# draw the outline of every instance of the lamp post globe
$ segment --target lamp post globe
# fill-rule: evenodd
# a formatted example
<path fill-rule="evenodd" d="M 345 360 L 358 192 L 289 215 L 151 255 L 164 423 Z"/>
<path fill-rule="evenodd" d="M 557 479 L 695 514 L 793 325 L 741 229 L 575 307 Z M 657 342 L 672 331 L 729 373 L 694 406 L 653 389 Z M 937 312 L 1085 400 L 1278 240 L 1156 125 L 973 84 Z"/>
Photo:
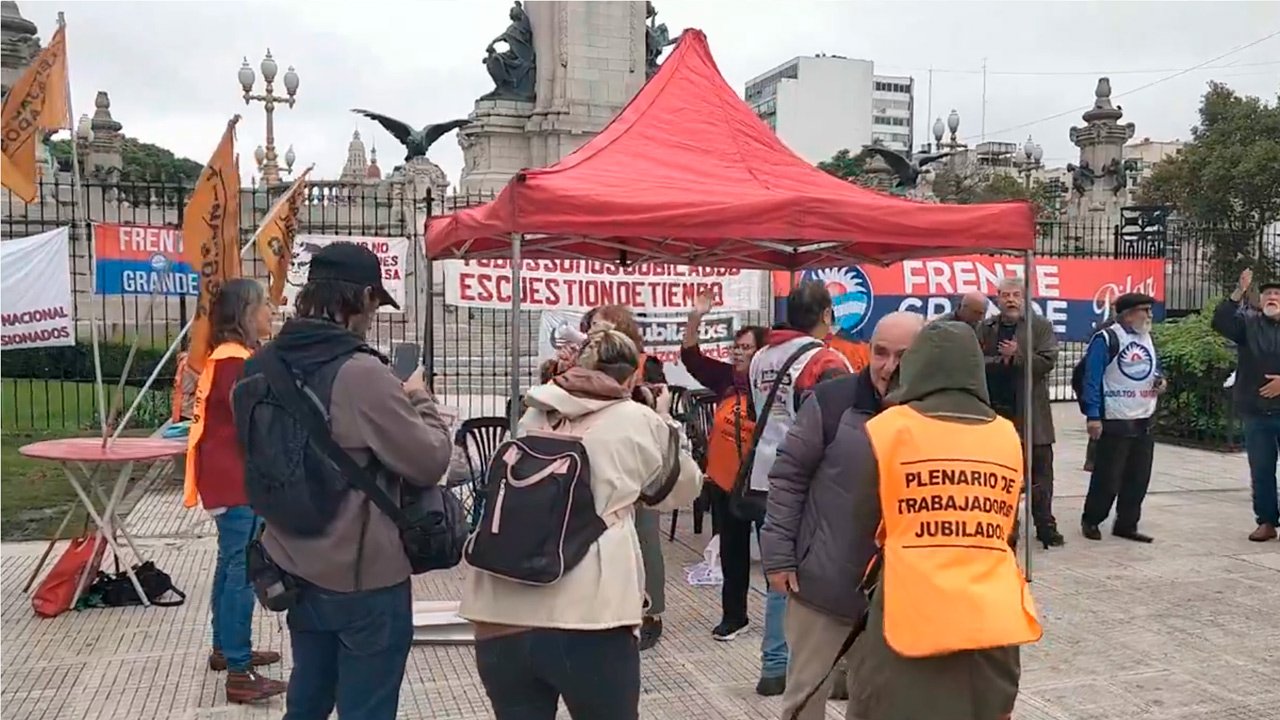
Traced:
<path fill-rule="evenodd" d="M 264 58 L 261 63 L 260 68 L 265 82 L 269 84 L 274 82 L 278 69 L 278 65 L 273 58 L 269 49 L 268 49 Z"/>
<path fill-rule="evenodd" d="M 1031 161 L 1034 159 L 1035 145 L 1030 136 L 1029 135 L 1022 148 L 1026 160 Z"/>
<path fill-rule="evenodd" d="M 292 145 L 290 145 L 284 157 L 286 163 L 286 167 L 290 172 L 296 160 L 296 155 Z"/>
<path fill-rule="evenodd" d="M 299 77 L 292 65 L 287 70 L 283 77 L 284 86 L 289 97 L 292 98 L 296 95 L 299 85 Z"/>
<path fill-rule="evenodd" d="M 960 121 L 960 117 L 958 113 L 955 109 L 952 109 L 947 120 L 947 127 L 951 134 L 954 135 L 958 132 Z"/>
<path fill-rule="evenodd" d="M 238 78 L 246 98 L 246 105 L 249 101 L 248 96 L 252 91 L 255 80 L 255 73 L 247 61 L 247 57 L 245 57 L 241 66 L 238 72 Z"/>
<path fill-rule="evenodd" d="M 262 145 L 258 145 L 254 152 L 254 158 L 259 168 L 262 166 L 265 159 L 266 153 L 265 149 Z"/>
<path fill-rule="evenodd" d="M 945 133 L 945 128 L 941 117 L 936 117 L 932 127 L 932 133 L 936 143 L 940 146 Z"/>
<path fill-rule="evenodd" d="M 1035 144 L 1032 155 L 1033 160 L 1038 166 L 1041 162 L 1043 157 L 1043 148 L 1039 144 Z"/>

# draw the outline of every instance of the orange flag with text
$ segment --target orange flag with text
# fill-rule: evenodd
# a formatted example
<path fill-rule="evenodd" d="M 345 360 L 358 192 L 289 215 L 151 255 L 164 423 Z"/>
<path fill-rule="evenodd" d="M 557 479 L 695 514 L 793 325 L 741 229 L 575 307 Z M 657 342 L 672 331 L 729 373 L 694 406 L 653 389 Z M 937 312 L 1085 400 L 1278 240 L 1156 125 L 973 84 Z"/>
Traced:
<path fill-rule="evenodd" d="M 280 305 L 284 296 L 283 292 L 292 259 L 292 249 L 297 231 L 299 207 L 306 195 L 306 180 L 313 166 L 303 172 L 273 205 L 260 226 L 255 238 L 257 250 L 267 268 L 270 277 L 269 296 L 273 304 Z"/>
<path fill-rule="evenodd" d="M 235 126 L 241 116 L 236 115 L 228 123 L 220 142 L 202 173 L 185 207 L 183 227 L 184 258 L 200 275 L 199 296 L 193 323 L 187 361 L 189 369 L 196 374 L 202 371 L 206 360 L 211 351 L 210 311 L 223 283 L 241 275 L 240 248 L 240 181 L 235 146 Z"/>
<path fill-rule="evenodd" d="M 14 85 L 4 100 L 0 118 L 3 130 L 2 155 L 0 162 L 0 183 L 28 203 L 34 202 L 37 195 L 36 149 L 46 133 L 71 128 L 68 91 L 65 28 L 65 24 L 58 28 L 47 47 L 40 52 Z"/>

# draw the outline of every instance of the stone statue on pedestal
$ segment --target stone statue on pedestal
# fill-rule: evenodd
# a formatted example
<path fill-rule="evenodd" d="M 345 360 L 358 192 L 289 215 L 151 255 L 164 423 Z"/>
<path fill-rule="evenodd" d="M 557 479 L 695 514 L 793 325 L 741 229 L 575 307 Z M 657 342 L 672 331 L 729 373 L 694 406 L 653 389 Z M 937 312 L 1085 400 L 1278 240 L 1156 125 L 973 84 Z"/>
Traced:
<path fill-rule="evenodd" d="M 1128 178 L 1124 165 L 1123 152 L 1125 143 L 1135 135 L 1134 123 L 1121 123 L 1124 109 L 1111 103 L 1111 85 L 1108 78 L 1102 77 L 1097 82 L 1093 107 L 1081 115 L 1086 126 L 1070 128 L 1069 137 L 1080 150 L 1079 163 L 1066 166 L 1071 175 L 1072 190 L 1068 207 L 1068 217 L 1079 217 L 1085 214 L 1099 214 L 1118 219 L 1120 208 L 1129 203 Z"/>
<path fill-rule="evenodd" d="M 646 79 L 650 78 L 657 72 L 659 65 L 659 60 L 665 48 L 676 43 L 680 37 L 671 38 L 670 33 L 665 23 L 656 23 L 657 10 L 651 2 L 646 2 L 646 16 L 649 21 L 649 25 L 646 29 L 645 51 L 646 55 Z"/>
<path fill-rule="evenodd" d="M 496 88 L 480 99 L 502 99 L 524 101 L 534 101 L 536 91 L 536 54 L 534 48 L 532 27 L 521 2 L 516 0 L 510 12 L 511 25 L 487 46 L 484 64 Z M 495 46 L 499 42 L 507 44 L 506 50 L 499 52 Z"/>

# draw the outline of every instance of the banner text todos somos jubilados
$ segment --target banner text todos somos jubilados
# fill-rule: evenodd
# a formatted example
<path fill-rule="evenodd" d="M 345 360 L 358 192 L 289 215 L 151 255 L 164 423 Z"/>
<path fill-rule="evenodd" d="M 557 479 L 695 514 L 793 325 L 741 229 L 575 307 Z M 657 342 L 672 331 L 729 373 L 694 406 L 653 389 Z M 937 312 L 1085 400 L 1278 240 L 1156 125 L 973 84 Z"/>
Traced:
<path fill-rule="evenodd" d="M 617 264 L 582 260 L 539 260 L 524 262 L 521 267 L 521 303 L 524 310 L 586 310 L 603 305 L 623 304 L 638 312 L 659 313 L 686 313 L 693 307 L 695 298 L 704 291 L 713 294 L 717 311 L 745 311 L 763 309 L 763 273 L 759 271 L 693 267 L 669 264 L 642 264 L 623 267 Z M 510 262 L 506 260 L 449 260 L 444 262 L 446 302 L 457 306 L 509 308 L 512 300 L 513 286 Z"/>

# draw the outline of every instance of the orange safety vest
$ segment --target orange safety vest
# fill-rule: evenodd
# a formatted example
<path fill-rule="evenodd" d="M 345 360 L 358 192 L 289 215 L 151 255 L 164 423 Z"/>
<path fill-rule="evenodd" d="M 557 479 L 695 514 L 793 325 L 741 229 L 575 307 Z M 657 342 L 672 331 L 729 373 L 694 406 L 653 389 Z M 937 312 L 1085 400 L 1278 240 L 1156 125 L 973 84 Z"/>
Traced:
<path fill-rule="evenodd" d="M 955 652 L 1019 645 L 1039 641 L 1042 633 L 1030 591 L 1009 545 L 1024 481 L 1021 445 L 1015 426 L 1001 417 L 977 426 L 930 418 L 905 405 L 888 409 L 865 424 L 878 464 L 882 520 L 878 538 L 882 555 L 881 590 L 884 594 L 884 631 L 887 644 L 900 655 L 911 658 L 939 656 Z"/>
<path fill-rule="evenodd" d="M 246 347 L 234 342 L 225 342 L 217 347 L 210 355 L 200 375 L 195 394 L 193 417 L 189 430 L 185 467 L 183 505 L 188 508 L 194 507 L 198 501 L 197 468 L 196 456 L 197 446 L 203 433 L 206 402 L 214 380 L 214 370 L 218 362 L 224 359 L 248 359 L 252 354 Z"/>
<path fill-rule="evenodd" d="M 839 353 L 849 362 L 853 373 L 858 373 L 869 364 L 869 351 L 866 343 L 848 340 L 836 334 L 830 334 L 825 343 L 826 347 Z"/>
<path fill-rule="evenodd" d="M 727 397 L 718 405 L 708 439 L 706 475 L 716 485 L 727 492 L 731 492 L 736 482 L 744 456 L 748 453 L 756 422 L 750 419 L 748 401 L 741 393 L 735 391 L 732 397 Z"/>

